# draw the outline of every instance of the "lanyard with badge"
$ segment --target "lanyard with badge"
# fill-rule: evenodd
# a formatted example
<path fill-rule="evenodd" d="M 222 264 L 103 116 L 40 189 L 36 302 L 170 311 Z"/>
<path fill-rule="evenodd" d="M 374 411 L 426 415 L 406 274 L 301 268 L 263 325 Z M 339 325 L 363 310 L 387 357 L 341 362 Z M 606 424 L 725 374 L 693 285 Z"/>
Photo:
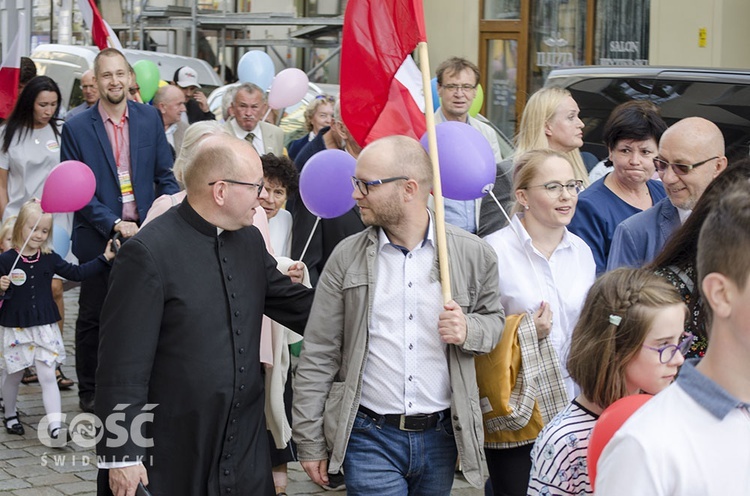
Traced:
<path fill-rule="evenodd" d="M 115 148 L 115 158 L 123 205 L 124 204 L 136 201 L 135 200 L 130 174 L 130 169 L 126 166 L 121 167 L 120 158 L 120 141 L 117 137 L 124 133 L 124 127 L 126 116 L 124 113 L 119 124 L 114 124 L 115 130 L 114 134 Z"/>

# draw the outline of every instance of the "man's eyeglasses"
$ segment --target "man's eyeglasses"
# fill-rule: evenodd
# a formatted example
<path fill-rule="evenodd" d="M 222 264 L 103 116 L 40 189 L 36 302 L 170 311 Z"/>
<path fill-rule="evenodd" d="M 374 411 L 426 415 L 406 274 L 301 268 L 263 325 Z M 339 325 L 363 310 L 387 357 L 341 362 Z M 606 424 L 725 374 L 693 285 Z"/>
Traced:
<path fill-rule="evenodd" d="M 230 179 L 221 179 L 208 183 L 209 186 L 212 186 L 219 182 L 224 182 L 230 184 L 240 185 L 252 187 L 256 188 L 258 197 L 260 197 L 263 190 L 265 184 L 263 179 L 260 183 L 254 183 L 238 181 Z"/>
<path fill-rule="evenodd" d="M 364 181 L 352 175 L 351 180 L 353 186 L 358 189 L 363 196 L 367 196 L 369 193 L 369 187 L 374 186 L 380 185 L 399 180 L 408 180 L 409 178 L 405 176 L 390 177 L 390 178 L 374 180 L 370 181 Z"/>
<path fill-rule="evenodd" d="M 544 185 L 529 186 L 525 189 L 532 188 L 544 188 L 550 198 L 555 199 L 559 198 L 562 194 L 563 190 L 567 191 L 570 196 L 577 196 L 583 189 L 583 182 L 580 180 L 575 180 L 564 184 L 557 182 L 551 182 L 543 184 Z"/>
<path fill-rule="evenodd" d="M 134 96 L 140 91 L 140 87 L 138 86 L 134 87 L 130 87 L 129 90 L 129 94 L 133 96 Z"/>
<path fill-rule="evenodd" d="M 92 84 L 93 85 L 82 85 L 80 86 L 81 90 L 88 90 L 96 88 L 96 86 Z"/>
<path fill-rule="evenodd" d="M 657 348 L 651 347 L 644 344 L 642 347 L 659 352 L 659 357 L 660 363 L 665 364 L 669 363 L 674 357 L 678 351 L 684 356 L 689 352 L 695 337 L 690 333 L 686 333 L 681 341 L 678 345 L 670 344 Z"/>
<path fill-rule="evenodd" d="M 718 159 L 721 157 L 715 156 L 694 164 L 686 164 L 670 163 L 659 158 L 655 158 L 653 159 L 656 170 L 660 174 L 666 171 L 667 167 L 671 167 L 673 171 L 676 175 L 686 175 L 693 169 L 702 165 L 712 160 Z"/>
<path fill-rule="evenodd" d="M 460 84 L 443 84 L 442 87 L 448 91 L 453 92 L 458 92 L 458 90 L 462 90 L 465 93 L 469 93 L 473 91 L 477 88 L 477 85 L 464 84 L 458 85 Z"/>

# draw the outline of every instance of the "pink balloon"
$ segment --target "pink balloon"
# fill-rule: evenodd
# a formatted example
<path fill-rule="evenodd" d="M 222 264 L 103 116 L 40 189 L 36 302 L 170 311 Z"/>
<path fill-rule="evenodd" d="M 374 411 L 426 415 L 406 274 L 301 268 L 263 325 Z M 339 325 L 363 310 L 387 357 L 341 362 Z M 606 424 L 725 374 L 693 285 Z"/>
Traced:
<path fill-rule="evenodd" d="M 62 162 L 52 169 L 44 184 L 41 202 L 41 207 L 45 213 L 56 213 L 75 212 L 89 203 L 95 193 L 96 183 L 94 174 L 86 164 L 78 161 L 69 160 Z"/>
<path fill-rule="evenodd" d="M 356 203 L 352 197 L 353 189 L 351 178 L 354 174 L 356 161 L 352 156 L 341 150 L 329 149 L 318 152 L 311 157 L 304 166 L 300 174 L 299 185 L 300 196 L 308 210 L 315 215 L 325 219 L 329 219 L 341 216 L 354 207 Z"/>
<path fill-rule="evenodd" d="M 491 146 L 483 134 L 468 124 L 454 121 L 446 121 L 436 125 L 436 133 L 441 182 L 443 196 L 450 199 L 463 201 L 481 198 L 492 189 L 496 176 L 496 164 Z M 425 149 L 429 151 L 427 133 L 419 140 Z"/>
<path fill-rule="evenodd" d="M 300 102 L 307 92 L 309 80 L 306 74 L 299 69 L 293 68 L 288 68 L 281 71 L 275 76 L 270 89 L 268 99 L 269 106 L 274 109 L 280 109 L 292 106 Z"/>

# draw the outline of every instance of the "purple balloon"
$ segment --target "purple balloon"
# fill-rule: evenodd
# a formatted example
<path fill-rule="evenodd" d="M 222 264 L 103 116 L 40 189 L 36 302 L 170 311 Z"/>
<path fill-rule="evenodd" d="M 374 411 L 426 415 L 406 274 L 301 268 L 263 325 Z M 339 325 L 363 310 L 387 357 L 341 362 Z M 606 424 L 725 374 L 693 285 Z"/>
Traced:
<path fill-rule="evenodd" d="M 352 156 L 341 150 L 332 149 L 319 152 L 312 156 L 304 166 L 300 175 L 299 185 L 300 195 L 305 205 L 310 212 L 319 217 L 329 219 L 341 216 L 354 207 L 356 201 L 352 198 L 353 188 L 351 178 L 354 174 L 356 161 Z"/>
<path fill-rule="evenodd" d="M 492 189 L 496 175 L 496 165 L 493 151 L 489 143 L 482 133 L 468 124 L 452 121 L 441 122 L 436 127 L 437 143 L 441 183 L 443 196 L 450 199 L 466 201 L 481 198 Z M 423 147 L 429 152 L 427 135 L 425 132 L 420 141 Z"/>

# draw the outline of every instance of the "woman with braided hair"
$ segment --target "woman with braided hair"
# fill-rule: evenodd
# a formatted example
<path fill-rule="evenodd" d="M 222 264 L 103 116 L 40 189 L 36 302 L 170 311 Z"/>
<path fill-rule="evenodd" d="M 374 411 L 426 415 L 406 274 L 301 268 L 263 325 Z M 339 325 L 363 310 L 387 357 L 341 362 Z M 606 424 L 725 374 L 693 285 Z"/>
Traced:
<path fill-rule="evenodd" d="M 692 339 L 683 337 L 686 307 L 674 287 L 651 271 L 621 268 L 605 274 L 595 282 L 588 294 L 579 320 L 574 330 L 567 367 L 571 376 L 581 388 L 581 393 L 542 430 L 531 452 L 532 466 L 528 494 L 564 495 L 593 493 L 589 479 L 586 457 L 590 434 L 601 412 L 612 403 L 626 396 L 639 393 L 656 394 L 672 383 Z"/>

